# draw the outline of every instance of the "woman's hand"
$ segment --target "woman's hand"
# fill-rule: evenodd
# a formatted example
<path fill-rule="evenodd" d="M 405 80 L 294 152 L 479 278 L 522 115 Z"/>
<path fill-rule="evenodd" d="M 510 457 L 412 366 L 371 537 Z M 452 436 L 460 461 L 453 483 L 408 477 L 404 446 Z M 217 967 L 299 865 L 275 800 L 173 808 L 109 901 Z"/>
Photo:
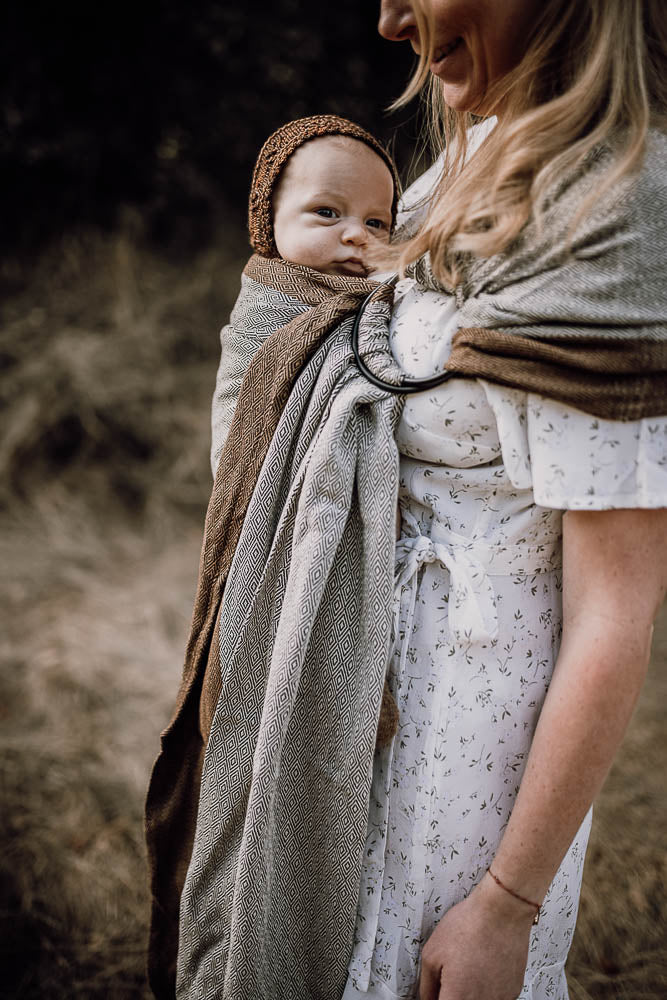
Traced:
<path fill-rule="evenodd" d="M 419 986 L 419 1000 L 516 1000 L 523 986 L 531 929 L 535 913 L 528 905 L 512 897 L 486 876 L 466 899 L 451 908 L 440 921 L 423 948 Z"/>

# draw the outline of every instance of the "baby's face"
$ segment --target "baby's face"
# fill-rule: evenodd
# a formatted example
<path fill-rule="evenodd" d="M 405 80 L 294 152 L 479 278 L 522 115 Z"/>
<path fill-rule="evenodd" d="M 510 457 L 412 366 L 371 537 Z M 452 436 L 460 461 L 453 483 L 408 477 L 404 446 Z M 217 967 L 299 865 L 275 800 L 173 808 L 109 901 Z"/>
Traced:
<path fill-rule="evenodd" d="M 285 167 L 274 196 L 274 237 L 280 256 L 291 262 L 306 265 L 323 273 L 365 276 L 368 272 L 364 256 L 373 239 L 388 240 L 391 227 L 394 190 L 391 172 L 380 156 L 363 142 L 344 136 L 323 136 L 309 141 L 295 151 Z"/>

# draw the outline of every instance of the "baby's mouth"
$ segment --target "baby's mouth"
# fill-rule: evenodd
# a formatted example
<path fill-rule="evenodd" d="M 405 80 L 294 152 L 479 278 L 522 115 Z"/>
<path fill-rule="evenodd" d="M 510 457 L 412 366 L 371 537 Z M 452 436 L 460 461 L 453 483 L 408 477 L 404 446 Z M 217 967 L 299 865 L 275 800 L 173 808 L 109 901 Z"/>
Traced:
<path fill-rule="evenodd" d="M 341 262 L 340 266 L 343 273 L 354 276 L 366 276 L 367 272 L 367 268 L 361 260 L 356 258 L 351 258 Z"/>

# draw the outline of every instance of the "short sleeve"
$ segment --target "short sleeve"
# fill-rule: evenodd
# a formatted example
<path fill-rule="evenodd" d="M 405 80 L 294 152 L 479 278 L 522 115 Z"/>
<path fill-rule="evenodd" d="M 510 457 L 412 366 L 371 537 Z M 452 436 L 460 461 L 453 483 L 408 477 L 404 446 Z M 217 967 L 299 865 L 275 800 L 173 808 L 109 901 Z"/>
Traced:
<path fill-rule="evenodd" d="M 496 417 L 503 458 L 507 473 L 514 486 L 521 489 L 532 488 L 535 503 L 544 507 L 568 510 L 601 510 L 621 508 L 650 508 L 667 507 L 667 416 L 626 422 L 598 418 L 570 406 L 536 395 L 483 382 L 487 397 Z"/>

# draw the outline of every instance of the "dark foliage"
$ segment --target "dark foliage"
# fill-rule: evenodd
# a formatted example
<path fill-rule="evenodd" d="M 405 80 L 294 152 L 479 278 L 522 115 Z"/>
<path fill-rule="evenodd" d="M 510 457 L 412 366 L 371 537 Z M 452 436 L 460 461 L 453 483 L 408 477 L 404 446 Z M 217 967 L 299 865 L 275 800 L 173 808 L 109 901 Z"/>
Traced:
<path fill-rule="evenodd" d="M 297 116 L 324 111 L 340 113 L 357 120 L 386 139 L 413 113 L 388 118 L 382 110 L 401 90 L 413 64 L 409 47 L 391 45 L 376 34 L 378 3 L 354 0 L 311 5 L 293 0 L 258 0 L 252 3 L 175 0 L 86 4 L 72 0 L 57 4 L 28 0 L 2 6 L 0 36 L 2 241 L 5 249 L 33 248 L 78 223 L 114 226 L 119 205 L 130 202 L 142 209 L 150 235 L 164 245 L 188 250 L 207 241 L 223 220 L 243 226 L 250 171 L 261 142 L 278 124 Z M 401 129 L 402 160 L 414 141 L 414 126 Z"/>

